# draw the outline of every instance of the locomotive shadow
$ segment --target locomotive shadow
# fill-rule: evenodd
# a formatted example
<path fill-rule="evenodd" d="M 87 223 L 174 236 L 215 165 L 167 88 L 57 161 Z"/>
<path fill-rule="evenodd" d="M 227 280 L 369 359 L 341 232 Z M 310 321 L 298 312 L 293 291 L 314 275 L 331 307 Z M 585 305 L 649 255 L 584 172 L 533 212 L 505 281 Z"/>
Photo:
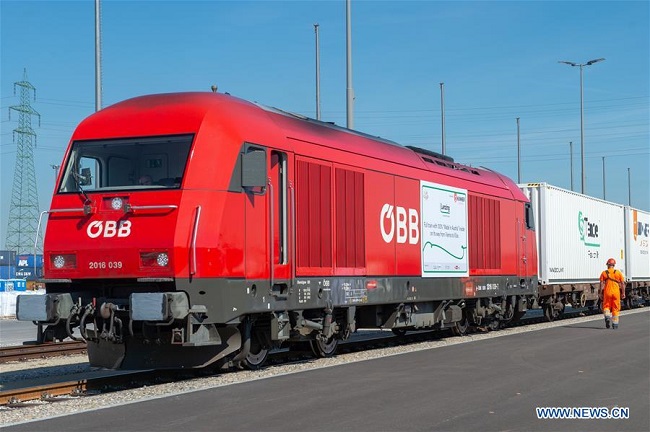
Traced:
<path fill-rule="evenodd" d="M 87 363 L 81 363 L 72 365 L 42 367 L 25 370 L 20 370 L 0 373 L 0 391 L 5 391 L 47 385 L 55 383 L 72 382 L 82 382 L 91 379 L 97 379 L 114 377 L 137 372 L 133 370 L 127 371 L 110 370 L 91 366 Z"/>

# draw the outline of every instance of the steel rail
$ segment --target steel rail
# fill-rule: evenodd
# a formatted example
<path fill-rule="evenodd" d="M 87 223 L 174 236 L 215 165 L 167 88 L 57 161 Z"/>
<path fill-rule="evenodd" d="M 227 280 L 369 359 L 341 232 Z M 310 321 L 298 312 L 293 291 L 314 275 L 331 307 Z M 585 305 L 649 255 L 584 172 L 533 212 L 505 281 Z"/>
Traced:
<path fill-rule="evenodd" d="M 4 390 L 0 390 L 0 406 L 18 407 L 25 406 L 33 406 L 33 404 L 25 404 L 25 402 L 39 400 L 47 402 L 54 400 L 59 396 L 68 396 L 75 397 L 110 392 L 130 388 L 142 387 L 140 380 L 144 379 L 153 382 L 155 371 L 135 371 L 131 372 L 117 371 L 109 371 L 108 375 L 97 377 L 90 377 L 44 384 L 33 386 Z"/>
<path fill-rule="evenodd" d="M 16 346 L 0 347 L 0 363 L 6 363 L 12 361 L 18 361 L 27 359 L 42 358 L 85 353 L 87 349 L 85 342 L 75 341 L 46 344 L 24 345 Z"/>

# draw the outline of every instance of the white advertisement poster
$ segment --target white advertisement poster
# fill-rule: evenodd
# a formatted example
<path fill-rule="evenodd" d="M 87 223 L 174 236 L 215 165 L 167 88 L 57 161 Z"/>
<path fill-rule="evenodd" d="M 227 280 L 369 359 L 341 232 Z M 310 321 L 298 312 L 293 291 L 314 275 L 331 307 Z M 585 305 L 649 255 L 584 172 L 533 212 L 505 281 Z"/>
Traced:
<path fill-rule="evenodd" d="M 461 277 L 469 275 L 468 244 L 468 198 L 466 190 L 424 181 L 421 181 L 421 213 L 422 277 Z"/>

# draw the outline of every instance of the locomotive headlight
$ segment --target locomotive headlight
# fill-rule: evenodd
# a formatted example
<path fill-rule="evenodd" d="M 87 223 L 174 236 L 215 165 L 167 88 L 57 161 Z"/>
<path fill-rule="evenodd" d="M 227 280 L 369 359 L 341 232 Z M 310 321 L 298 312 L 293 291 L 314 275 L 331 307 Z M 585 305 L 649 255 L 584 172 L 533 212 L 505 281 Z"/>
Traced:
<path fill-rule="evenodd" d="M 170 261 L 168 253 L 164 251 L 150 251 L 148 252 L 140 252 L 140 264 L 141 268 L 150 268 L 148 269 L 164 267 L 165 268 L 169 267 Z"/>
<path fill-rule="evenodd" d="M 167 266 L 169 262 L 169 258 L 167 254 L 168 253 L 162 253 L 158 254 L 156 261 L 158 265 L 162 267 L 166 267 Z"/>
<path fill-rule="evenodd" d="M 60 269 L 65 265 L 65 260 L 63 256 L 61 255 L 56 255 L 53 260 L 53 264 L 55 268 Z"/>
<path fill-rule="evenodd" d="M 111 208 L 114 210 L 118 210 L 122 209 L 123 205 L 124 204 L 122 199 L 118 197 L 116 197 L 111 200 Z"/>
<path fill-rule="evenodd" d="M 50 259 L 51 264 L 53 268 L 58 269 L 72 269 L 76 268 L 76 254 L 58 254 L 56 255 L 52 255 Z"/>

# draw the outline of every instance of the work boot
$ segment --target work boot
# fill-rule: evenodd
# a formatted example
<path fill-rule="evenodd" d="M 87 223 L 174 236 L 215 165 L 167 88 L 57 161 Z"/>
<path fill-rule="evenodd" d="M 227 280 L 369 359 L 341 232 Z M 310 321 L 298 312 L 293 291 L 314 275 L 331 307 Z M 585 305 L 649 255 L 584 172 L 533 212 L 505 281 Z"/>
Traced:
<path fill-rule="evenodd" d="M 614 330 L 618 329 L 618 325 L 619 326 L 617 323 L 613 323 L 612 326 L 612 327 Z"/>
<path fill-rule="evenodd" d="M 605 319 L 605 325 L 608 330 L 610 327 L 610 320 L 607 316 Z"/>

